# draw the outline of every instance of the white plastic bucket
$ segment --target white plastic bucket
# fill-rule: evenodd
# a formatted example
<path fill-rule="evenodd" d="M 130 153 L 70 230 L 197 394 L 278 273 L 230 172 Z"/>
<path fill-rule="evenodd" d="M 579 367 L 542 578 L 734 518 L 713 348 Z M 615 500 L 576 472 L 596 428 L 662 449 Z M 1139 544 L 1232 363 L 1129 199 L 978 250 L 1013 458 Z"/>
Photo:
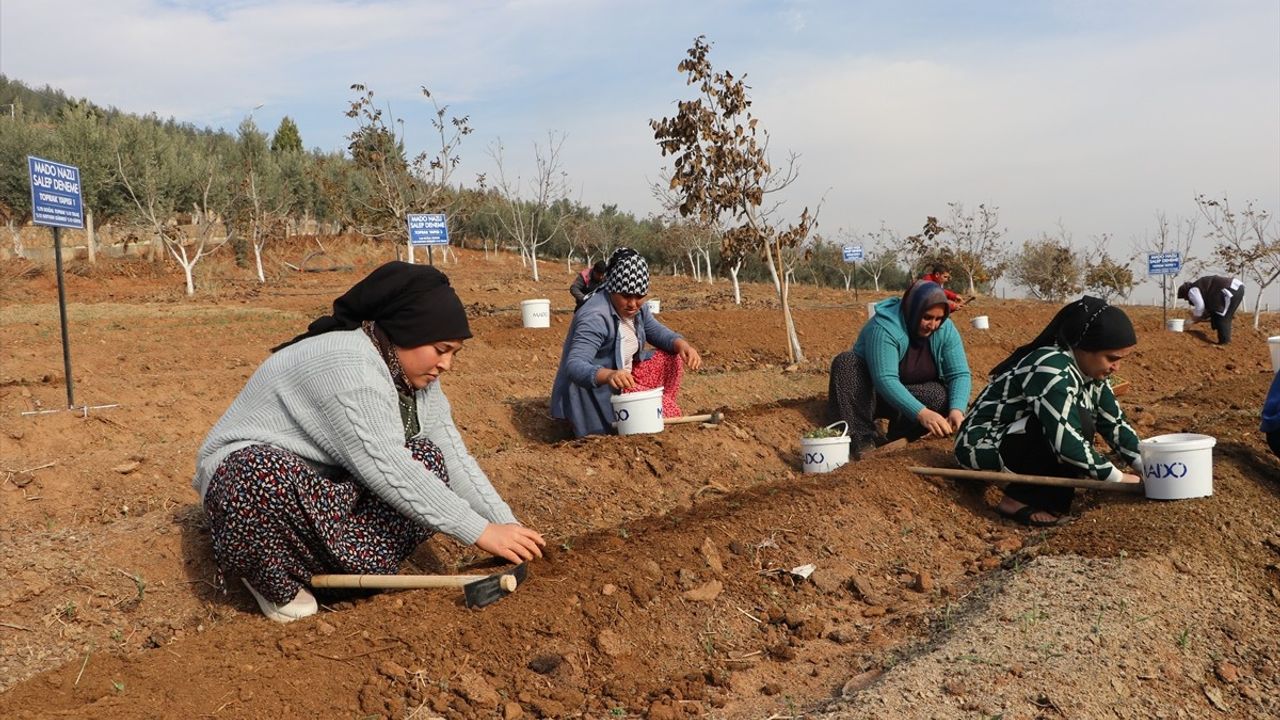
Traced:
<path fill-rule="evenodd" d="M 803 473 L 827 473 L 849 462 L 851 438 L 847 435 L 847 424 L 842 420 L 825 427 L 833 429 L 838 425 L 845 427 L 839 437 L 817 438 L 801 438 L 801 445 L 803 457 Z"/>
<path fill-rule="evenodd" d="M 989 317 L 984 315 L 976 316 L 971 319 L 971 324 L 973 328 L 983 330 L 989 329 Z"/>
<path fill-rule="evenodd" d="M 662 403 L 663 388 L 659 387 L 649 390 L 619 394 L 611 397 L 611 401 L 615 426 L 619 435 L 626 435 L 663 432 L 664 426 Z"/>
<path fill-rule="evenodd" d="M 1271 364 L 1274 372 L 1280 372 L 1280 336 L 1268 337 L 1268 345 L 1270 352 Z"/>
<path fill-rule="evenodd" d="M 1166 319 L 1166 329 L 1171 332 L 1184 332 L 1184 324 L 1185 320 L 1181 318 L 1174 319 Z"/>
<path fill-rule="evenodd" d="M 868 319 L 873 318 L 876 314 L 876 302 L 868 302 L 866 306 Z"/>
<path fill-rule="evenodd" d="M 1144 485 L 1146 497 L 1152 499 L 1185 499 L 1212 495 L 1212 450 L 1217 440 L 1211 436 L 1189 433 L 1177 433 L 1157 436 L 1140 441 L 1139 448 L 1142 459 Z"/>
<path fill-rule="evenodd" d="M 550 299 L 530 299 L 521 302 L 523 328 L 550 328 Z"/>
<path fill-rule="evenodd" d="M 661 300 L 654 298 L 646 301 L 646 306 L 648 307 L 651 314 L 660 314 Z"/>

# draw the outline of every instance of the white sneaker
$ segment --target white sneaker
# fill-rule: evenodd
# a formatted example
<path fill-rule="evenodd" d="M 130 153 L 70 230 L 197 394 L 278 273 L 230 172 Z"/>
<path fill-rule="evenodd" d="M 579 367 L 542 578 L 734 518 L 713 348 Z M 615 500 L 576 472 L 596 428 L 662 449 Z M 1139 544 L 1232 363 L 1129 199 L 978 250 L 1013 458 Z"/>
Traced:
<path fill-rule="evenodd" d="M 251 593 L 265 616 L 274 621 L 281 623 L 287 623 L 318 613 L 318 603 L 316 599 L 305 587 L 300 590 L 293 600 L 286 604 L 282 605 L 270 601 L 265 598 L 242 577 L 242 582 Z"/>

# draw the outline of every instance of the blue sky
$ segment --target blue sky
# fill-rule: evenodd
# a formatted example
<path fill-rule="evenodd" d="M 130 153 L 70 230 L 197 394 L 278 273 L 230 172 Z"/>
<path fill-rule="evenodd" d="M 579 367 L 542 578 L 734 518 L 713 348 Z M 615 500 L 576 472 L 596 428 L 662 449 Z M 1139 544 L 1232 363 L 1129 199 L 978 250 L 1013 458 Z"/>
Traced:
<path fill-rule="evenodd" d="M 825 196 L 820 231 L 875 230 L 881 222 L 910 233 L 952 201 L 997 204 L 1014 243 L 1063 224 L 1081 246 L 1098 233 L 1111 233 L 1120 251 L 1152 229 L 1154 212 L 1192 216 L 1196 192 L 1256 200 L 1274 213 L 1280 207 L 1280 4 L 1274 0 L 1007 2 L 744 2 L 557 0 L 475 1 L 312 1 L 4 0 L 0 7 L 0 72 L 33 85 L 49 84 L 103 104 L 231 129 L 255 106 L 257 123 L 269 132 L 286 113 L 298 122 L 307 147 L 340 149 L 353 123 L 343 115 L 353 82 L 365 83 L 404 121 L 411 148 L 430 142 L 429 112 L 417 91 L 424 84 L 454 113 L 469 115 L 476 132 L 462 145 L 462 178 L 494 170 L 486 147 L 501 136 L 512 171 L 532 164 L 532 144 L 551 130 L 567 133 L 562 157 L 580 200 L 594 206 L 610 201 L 643 216 L 657 209 L 648 189 L 663 165 L 647 121 L 667 114 L 689 93 L 674 67 L 697 34 L 709 36 L 714 66 L 748 76 L 756 111 L 778 154 L 793 150 L 801 155 L 801 176 L 786 198 L 794 213 Z"/>

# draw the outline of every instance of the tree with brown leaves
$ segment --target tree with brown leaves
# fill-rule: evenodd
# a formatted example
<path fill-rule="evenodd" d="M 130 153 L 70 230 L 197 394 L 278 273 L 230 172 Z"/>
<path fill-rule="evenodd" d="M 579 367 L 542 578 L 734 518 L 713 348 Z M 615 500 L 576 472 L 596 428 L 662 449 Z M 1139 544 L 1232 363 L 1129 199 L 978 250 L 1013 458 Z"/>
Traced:
<path fill-rule="evenodd" d="M 687 76 L 687 84 L 697 88 L 697 98 L 678 101 L 675 116 L 649 122 L 663 156 L 674 156 L 669 186 L 679 200 L 678 213 L 714 230 L 721 237 L 721 257 L 727 263 L 751 254 L 762 254 L 769 269 L 782 309 L 788 340 L 788 358 L 792 363 L 804 361 L 789 306 L 789 280 L 781 272 L 784 250 L 801 245 L 816 225 L 816 218 L 806 206 L 795 223 L 783 228 L 771 220 L 779 206 L 764 207 L 766 197 L 789 186 L 797 178 L 796 157 L 793 153 L 783 169 L 775 170 L 768 158 L 768 133 L 758 130 L 758 119 L 752 115 L 745 77 L 739 78 L 728 71 L 715 71 L 708 57 L 712 45 L 700 35 L 676 69 Z"/>

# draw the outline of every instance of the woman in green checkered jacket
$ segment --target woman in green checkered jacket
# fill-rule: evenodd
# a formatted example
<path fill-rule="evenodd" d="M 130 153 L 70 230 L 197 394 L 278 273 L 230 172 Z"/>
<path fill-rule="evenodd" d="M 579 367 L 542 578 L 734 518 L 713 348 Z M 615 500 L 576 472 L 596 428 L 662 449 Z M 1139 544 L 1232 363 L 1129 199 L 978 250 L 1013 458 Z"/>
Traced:
<path fill-rule="evenodd" d="M 1139 475 L 1124 472 L 1093 446 L 1094 434 L 1099 433 L 1127 465 L 1139 468 L 1138 437 L 1119 407 L 1107 379 L 1136 347 L 1136 335 L 1126 313 L 1100 299 L 1087 296 L 1064 307 L 1035 340 L 1021 347 L 993 369 L 991 381 L 976 398 L 956 437 L 955 457 L 966 468 L 1122 482 L 1139 482 Z M 1052 525 L 1070 510 L 1074 489 L 1013 483 L 1008 485 L 997 511 L 1026 525 Z"/>

